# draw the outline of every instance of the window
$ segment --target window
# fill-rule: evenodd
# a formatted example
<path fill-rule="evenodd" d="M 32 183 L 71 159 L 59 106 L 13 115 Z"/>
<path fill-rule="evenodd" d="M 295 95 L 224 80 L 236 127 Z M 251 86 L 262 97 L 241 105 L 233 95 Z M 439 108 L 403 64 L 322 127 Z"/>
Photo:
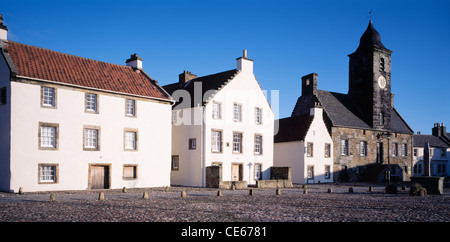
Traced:
<path fill-rule="evenodd" d="M 85 127 L 84 130 L 84 150 L 99 150 L 99 128 L 98 128 L 91 126 L 89 127 Z"/>
<path fill-rule="evenodd" d="M 393 143 L 392 146 L 392 156 L 398 156 L 398 143 Z"/>
<path fill-rule="evenodd" d="M 58 147 L 58 129 L 59 125 L 58 124 L 48 123 L 44 123 L 40 122 L 39 125 L 39 148 L 42 149 L 57 149 Z"/>
<path fill-rule="evenodd" d="M 413 151 L 414 153 L 414 157 L 417 157 L 418 153 L 418 149 L 414 149 Z"/>
<path fill-rule="evenodd" d="M 407 156 L 408 150 L 408 144 L 407 143 L 403 143 L 402 146 L 402 156 Z"/>
<path fill-rule="evenodd" d="M 307 156 L 309 157 L 313 157 L 313 143 L 308 142 L 307 145 Z"/>
<path fill-rule="evenodd" d="M 222 152 L 222 132 L 220 131 L 212 131 L 211 138 L 212 148 L 212 152 Z"/>
<path fill-rule="evenodd" d="M 126 180 L 133 180 L 137 178 L 137 165 L 124 165 L 123 168 L 123 179 Z"/>
<path fill-rule="evenodd" d="M 330 173 L 331 175 L 330 170 L 331 169 L 330 165 L 325 165 L 324 169 L 325 171 L 324 178 L 326 179 L 330 179 Z"/>
<path fill-rule="evenodd" d="M 385 71 L 385 62 L 384 58 L 380 58 L 380 71 L 383 72 Z"/>
<path fill-rule="evenodd" d="M 56 107 L 56 95 L 55 88 L 47 87 L 43 86 L 41 89 L 42 101 L 42 107 Z"/>
<path fill-rule="evenodd" d="M 312 165 L 308 165 L 307 168 L 307 179 L 314 179 L 314 166 Z"/>
<path fill-rule="evenodd" d="M 196 148 L 196 138 L 193 138 L 189 139 L 189 150 L 195 150 Z"/>
<path fill-rule="evenodd" d="M 57 182 L 57 178 L 58 168 L 57 170 L 58 165 L 56 164 L 40 164 L 38 165 L 39 173 L 39 183 L 55 183 Z"/>
<path fill-rule="evenodd" d="M 213 119 L 221 119 L 221 103 L 215 102 L 213 102 L 213 108 L 212 115 Z"/>
<path fill-rule="evenodd" d="M 242 121 L 241 112 L 242 106 L 239 104 L 234 104 L 233 111 L 233 120 L 236 121 Z"/>
<path fill-rule="evenodd" d="M 254 153 L 257 154 L 262 154 L 262 135 L 255 135 L 254 146 Z"/>
<path fill-rule="evenodd" d="M 98 113 L 98 106 L 97 94 L 86 93 L 86 111 L 91 112 Z"/>
<path fill-rule="evenodd" d="M 447 157 L 447 153 L 445 148 L 442 148 L 441 151 L 441 157 Z"/>
<path fill-rule="evenodd" d="M 260 124 L 258 125 L 262 124 L 262 109 L 258 107 L 256 107 L 255 110 L 255 120 L 256 124 Z"/>
<path fill-rule="evenodd" d="M 179 169 L 179 157 L 178 155 L 174 155 L 173 157 L 172 155 L 172 171 L 178 171 Z"/>
<path fill-rule="evenodd" d="M 331 155 L 331 144 L 327 143 L 325 145 L 325 151 L 324 153 L 325 157 L 330 157 Z"/>
<path fill-rule="evenodd" d="M 360 156 L 367 156 L 367 142 L 365 141 L 360 141 Z"/>
<path fill-rule="evenodd" d="M 347 139 L 342 139 L 340 145 L 341 143 L 341 155 L 349 155 L 349 140 Z"/>
<path fill-rule="evenodd" d="M 136 115 L 136 101 L 132 99 L 126 99 L 126 116 L 135 117 Z"/>
<path fill-rule="evenodd" d="M 7 91 L 6 87 L 2 87 L 1 89 L 0 87 L 0 105 L 4 105 L 7 104 L 7 94 L 6 90 Z"/>
<path fill-rule="evenodd" d="M 126 129 L 125 134 L 125 150 L 137 150 L 137 132 L 135 131 L 127 131 Z"/>
<path fill-rule="evenodd" d="M 384 125 L 384 114 L 385 113 L 381 112 L 379 114 L 379 125 Z"/>
<path fill-rule="evenodd" d="M 262 165 L 260 164 L 255 164 L 254 167 L 255 176 L 255 180 L 261 180 L 262 178 Z"/>
<path fill-rule="evenodd" d="M 233 153 L 242 153 L 242 134 L 240 133 L 233 133 Z"/>

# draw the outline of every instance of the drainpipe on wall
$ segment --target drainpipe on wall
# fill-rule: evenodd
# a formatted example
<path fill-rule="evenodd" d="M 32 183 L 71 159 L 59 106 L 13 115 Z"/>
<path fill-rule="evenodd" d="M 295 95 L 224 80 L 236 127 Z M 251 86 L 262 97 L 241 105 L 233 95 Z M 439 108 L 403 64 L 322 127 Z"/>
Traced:
<path fill-rule="evenodd" d="M 201 134 L 201 140 L 202 150 L 200 156 L 201 154 L 200 160 L 201 158 L 202 177 L 202 187 L 206 187 L 206 183 L 205 179 L 206 175 L 205 158 L 205 118 L 205 106 L 202 105 L 202 115 Z"/>

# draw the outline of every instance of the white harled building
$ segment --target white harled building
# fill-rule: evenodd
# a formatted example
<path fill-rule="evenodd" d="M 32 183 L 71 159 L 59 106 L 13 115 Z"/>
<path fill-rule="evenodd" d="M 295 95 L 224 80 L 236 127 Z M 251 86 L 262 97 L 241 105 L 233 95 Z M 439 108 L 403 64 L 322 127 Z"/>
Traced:
<path fill-rule="evenodd" d="M 172 122 L 172 151 L 171 184 L 204 187 L 206 183 L 206 166 L 222 166 L 222 181 L 243 181 L 249 184 L 255 184 L 257 180 L 270 178 L 270 168 L 273 164 L 273 140 L 274 114 L 253 72 L 253 60 L 248 58 L 244 49 L 244 56 L 237 59 L 237 68 L 232 70 L 201 77 L 186 71 L 179 75 L 179 82 L 163 86 L 178 104 L 174 104 Z"/>
<path fill-rule="evenodd" d="M 170 186 L 171 140 L 171 113 L 173 101 L 170 96 L 149 76 L 142 70 L 142 59 L 135 54 L 127 62 L 127 66 L 102 62 L 15 42 L 7 39 L 7 29 L 0 18 L 0 189 L 9 192 L 17 192 L 21 187 L 24 192 L 43 191 L 149 187 Z"/>

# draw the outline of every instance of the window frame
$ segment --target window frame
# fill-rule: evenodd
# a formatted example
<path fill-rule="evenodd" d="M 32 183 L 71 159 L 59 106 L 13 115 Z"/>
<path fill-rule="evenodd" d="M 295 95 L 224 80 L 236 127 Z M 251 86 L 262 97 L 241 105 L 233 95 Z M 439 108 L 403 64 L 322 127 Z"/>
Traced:
<path fill-rule="evenodd" d="M 341 139 L 340 142 L 340 152 L 341 156 L 348 156 L 349 154 L 349 149 L 350 145 L 349 143 L 349 139 Z"/>
<path fill-rule="evenodd" d="M 234 103 L 233 106 L 233 121 L 236 122 L 242 122 L 242 104 L 238 103 Z M 237 113 L 236 107 L 237 108 L 238 107 L 239 108 Z"/>
<path fill-rule="evenodd" d="M 98 126 L 84 125 L 83 128 L 83 150 L 86 151 L 100 151 L 101 132 L 101 128 Z M 96 145 L 94 146 L 88 146 L 87 142 L 87 139 L 90 139 L 90 137 L 87 137 L 87 131 L 89 130 L 95 130 L 96 132 Z M 93 141 L 92 143 L 94 143 Z"/>
<path fill-rule="evenodd" d="M 178 171 L 180 167 L 179 156 L 180 155 L 172 155 L 171 162 L 171 170 L 174 171 Z"/>
<path fill-rule="evenodd" d="M 212 108 L 212 118 L 216 120 L 221 120 L 222 118 L 222 104 L 221 102 L 213 101 Z"/>
<path fill-rule="evenodd" d="M 241 132 L 233 132 L 233 141 L 232 152 L 235 154 L 242 154 L 243 152 L 243 133 Z M 239 140 L 237 140 L 236 141 L 235 136 L 239 138 Z M 238 148 L 238 150 L 235 149 Z"/>
<path fill-rule="evenodd" d="M 138 131 L 137 129 L 127 128 L 125 128 L 124 130 L 123 143 L 124 141 L 123 146 L 125 151 L 138 151 L 138 142 L 139 138 Z M 132 144 L 133 144 L 132 146 L 128 146 L 130 141 L 128 139 L 128 134 L 133 134 L 134 132 L 134 140 L 131 140 Z"/>
<path fill-rule="evenodd" d="M 223 151 L 223 131 L 221 130 L 212 130 L 211 133 L 211 152 L 214 153 L 222 153 Z M 219 134 L 218 139 L 219 140 L 214 140 L 218 138 L 216 137 L 215 139 L 214 135 L 215 133 Z M 217 147 L 218 147 L 218 150 L 214 149 Z"/>
<path fill-rule="evenodd" d="M 138 179 L 138 165 L 136 164 L 124 164 L 123 167 L 123 172 L 122 179 L 125 180 L 134 180 Z M 128 169 L 131 168 L 133 169 L 132 174 L 134 176 L 125 176 L 127 172 L 126 169 Z"/>
<path fill-rule="evenodd" d="M 88 113 L 93 113 L 98 114 L 99 112 L 99 95 L 95 93 L 85 93 L 85 112 Z M 89 108 L 90 104 L 91 101 L 92 103 L 92 100 L 89 100 L 89 96 L 92 95 L 94 98 L 95 96 L 95 104 L 94 102 L 95 109 L 93 109 Z"/>
<path fill-rule="evenodd" d="M 58 150 L 59 144 L 59 124 L 57 123 L 51 123 L 43 122 L 39 122 L 38 131 L 38 146 L 40 150 Z M 42 128 L 44 127 L 50 128 L 54 129 L 54 135 L 52 143 L 53 143 L 51 146 L 43 145 L 44 137 L 43 136 L 43 132 Z"/>
<path fill-rule="evenodd" d="M 314 157 L 314 143 L 312 142 L 307 142 L 306 149 L 307 158 L 308 157 Z"/>
<path fill-rule="evenodd" d="M 47 108 L 56 109 L 57 107 L 57 89 L 53 87 L 47 86 L 41 86 L 41 107 L 43 108 Z M 49 104 L 45 103 L 47 95 L 46 89 L 48 89 L 52 90 L 52 96 L 50 96 L 50 98 L 51 104 Z"/>
<path fill-rule="evenodd" d="M 189 138 L 188 145 L 188 149 L 191 150 L 196 150 L 196 138 Z"/>
<path fill-rule="evenodd" d="M 263 135 L 259 134 L 255 134 L 254 139 L 254 154 L 257 155 L 263 155 Z M 259 145 L 259 151 L 257 151 L 257 145 Z M 257 137 L 259 137 L 259 142 L 257 141 Z"/>
<path fill-rule="evenodd" d="M 55 163 L 38 163 L 38 184 L 57 184 L 59 181 L 59 164 Z M 44 172 L 44 167 L 51 167 L 54 169 L 50 172 L 53 172 L 53 179 L 51 180 L 43 180 L 43 176 L 44 177 L 48 175 L 42 173 Z"/>
<path fill-rule="evenodd" d="M 324 157 L 327 158 L 331 157 L 331 144 L 329 143 L 325 143 L 324 148 Z"/>
<path fill-rule="evenodd" d="M 368 155 L 367 145 L 367 141 L 363 140 L 361 140 L 360 143 L 359 150 L 360 148 L 359 153 L 359 155 L 362 157 L 367 157 Z"/>
<path fill-rule="evenodd" d="M 261 125 L 263 124 L 262 117 L 262 108 L 258 107 L 255 107 L 255 122 L 257 125 Z"/>
<path fill-rule="evenodd" d="M 137 99 L 125 98 L 125 116 L 128 117 L 137 117 Z M 133 102 L 132 103 L 131 109 L 129 103 L 129 102 Z M 132 112 L 129 112 L 130 111 Z"/>

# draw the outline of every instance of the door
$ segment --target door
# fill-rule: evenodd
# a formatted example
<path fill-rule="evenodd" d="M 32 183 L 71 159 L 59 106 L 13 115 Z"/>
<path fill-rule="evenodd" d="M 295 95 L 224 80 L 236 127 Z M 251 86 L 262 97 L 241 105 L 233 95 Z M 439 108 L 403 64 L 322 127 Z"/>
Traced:
<path fill-rule="evenodd" d="M 231 179 L 233 181 L 242 181 L 242 164 L 232 164 Z"/>
<path fill-rule="evenodd" d="M 109 187 L 109 166 L 91 166 L 90 169 L 90 188 L 93 189 L 108 189 Z"/>

